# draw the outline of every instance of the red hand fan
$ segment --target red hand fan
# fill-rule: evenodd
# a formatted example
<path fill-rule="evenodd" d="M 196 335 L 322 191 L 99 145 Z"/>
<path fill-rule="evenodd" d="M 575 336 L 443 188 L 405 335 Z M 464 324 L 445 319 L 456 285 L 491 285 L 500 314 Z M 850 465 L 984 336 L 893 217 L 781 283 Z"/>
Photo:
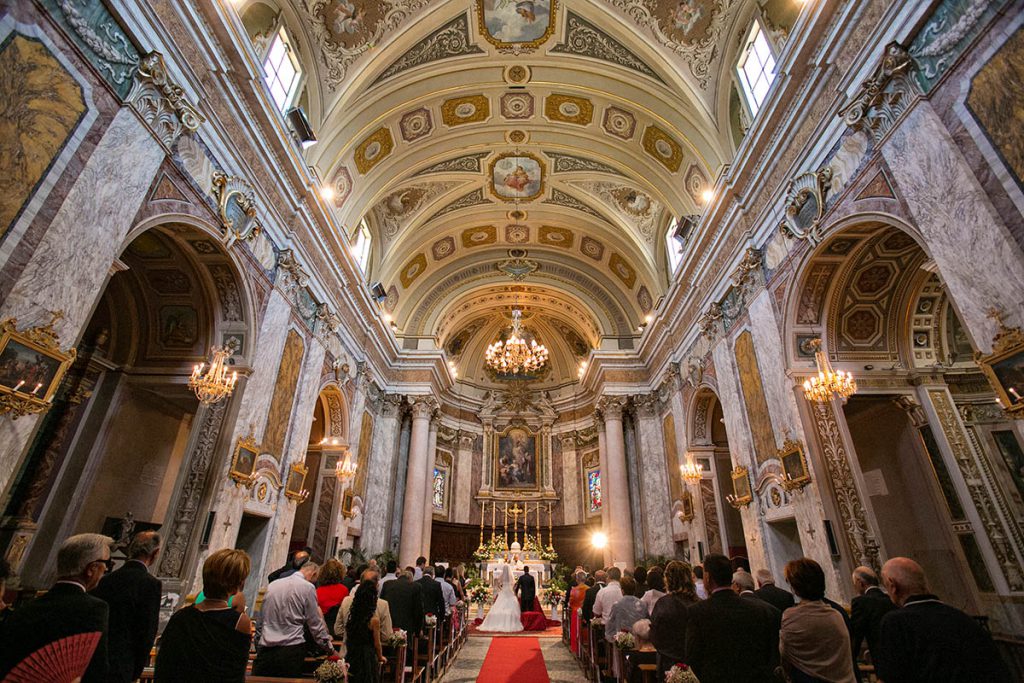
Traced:
<path fill-rule="evenodd" d="M 19 663 L 4 679 L 4 683 L 37 683 L 42 680 L 51 683 L 73 683 L 80 680 L 88 666 L 102 634 L 98 631 L 74 635 L 54 641 L 35 651 Z"/>

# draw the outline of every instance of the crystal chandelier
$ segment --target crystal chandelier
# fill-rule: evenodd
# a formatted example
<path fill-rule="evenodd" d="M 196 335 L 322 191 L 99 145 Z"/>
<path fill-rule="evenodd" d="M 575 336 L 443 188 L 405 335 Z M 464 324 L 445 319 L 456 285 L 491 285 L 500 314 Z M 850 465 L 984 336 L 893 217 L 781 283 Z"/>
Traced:
<path fill-rule="evenodd" d="M 693 484 L 701 482 L 703 473 L 703 465 L 695 462 L 691 453 L 687 453 L 685 464 L 680 466 L 681 475 L 685 482 Z"/>
<path fill-rule="evenodd" d="M 347 457 L 338 461 L 335 472 L 337 478 L 344 483 L 351 481 L 357 472 L 357 463 L 350 458 L 352 457 Z"/>
<path fill-rule="evenodd" d="M 522 313 L 518 308 L 512 310 L 512 325 L 511 334 L 505 342 L 499 340 L 488 346 L 485 355 L 486 366 L 500 374 L 511 375 L 536 372 L 546 365 L 549 354 L 547 348 L 532 338 L 528 344 L 524 336 L 521 319 Z"/>
<path fill-rule="evenodd" d="M 200 402 L 207 405 L 219 402 L 232 394 L 237 381 L 237 372 L 232 372 L 229 376 L 226 362 L 230 355 L 228 349 L 214 346 L 211 350 L 213 357 L 207 369 L 205 362 L 195 366 L 188 385 L 195 393 Z"/>
<path fill-rule="evenodd" d="M 817 375 L 811 377 L 802 384 L 805 397 L 809 401 L 820 403 L 826 403 L 837 397 L 845 401 L 858 390 L 852 374 L 841 370 L 837 371 L 833 369 L 826 355 L 821 349 L 821 339 L 814 339 L 809 343 L 815 352 L 815 359 L 818 371 Z"/>

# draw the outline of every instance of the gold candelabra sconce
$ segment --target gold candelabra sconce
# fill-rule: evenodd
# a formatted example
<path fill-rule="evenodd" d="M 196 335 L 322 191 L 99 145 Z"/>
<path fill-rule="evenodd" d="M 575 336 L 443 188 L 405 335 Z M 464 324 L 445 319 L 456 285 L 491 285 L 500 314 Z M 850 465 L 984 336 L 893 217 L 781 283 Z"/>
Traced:
<path fill-rule="evenodd" d="M 335 470 L 335 474 L 338 480 L 344 485 L 350 483 L 354 478 L 358 469 L 358 465 L 348 452 L 343 456 L 339 457 Z"/>
<path fill-rule="evenodd" d="M 200 402 L 206 405 L 214 404 L 228 397 L 233 393 L 237 380 L 237 372 L 228 373 L 228 363 L 231 353 L 227 347 L 212 347 L 211 352 L 212 357 L 208 367 L 205 362 L 195 366 L 188 383 L 189 388 L 193 390 Z"/>
<path fill-rule="evenodd" d="M 687 452 L 684 464 L 680 466 L 680 470 L 682 478 L 686 484 L 699 484 L 703 476 L 703 472 L 704 468 L 703 464 L 696 462 L 692 453 Z"/>
<path fill-rule="evenodd" d="M 285 489 L 284 493 L 287 498 L 301 504 L 307 500 L 310 492 L 305 487 L 305 481 L 308 469 L 304 462 L 296 462 L 290 468 L 285 485 Z"/>
<path fill-rule="evenodd" d="M 753 499 L 748 471 L 746 467 L 738 466 L 732 470 L 731 474 L 733 493 L 726 496 L 727 502 L 736 509 L 740 509 L 749 506 Z"/>
<path fill-rule="evenodd" d="M 51 312 L 52 319 L 48 324 L 18 331 L 16 318 L 8 318 L 0 322 L 0 414 L 11 414 L 12 419 L 27 415 L 46 412 L 51 406 L 57 389 L 77 355 L 76 349 L 61 351 L 58 336 L 53 326 L 64 316 L 62 311 Z"/>

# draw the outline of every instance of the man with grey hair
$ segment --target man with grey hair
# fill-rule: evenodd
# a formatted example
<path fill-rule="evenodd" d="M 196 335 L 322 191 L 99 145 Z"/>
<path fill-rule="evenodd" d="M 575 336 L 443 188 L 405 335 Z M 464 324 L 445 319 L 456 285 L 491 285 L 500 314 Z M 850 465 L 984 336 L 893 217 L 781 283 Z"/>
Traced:
<path fill-rule="evenodd" d="M 906 557 L 896 557 L 887 561 L 882 569 L 882 581 L 893 601 L 899 608 L 888 613 L 882 620 L 879 638 L 879 649 L 874 658 L 877 675 L 887 683 L 912 683 L 941 680 L 945 683 L 972 683 L 979 680 L 988 683 L 1011 683 L 1010 673 L 990 635 L 977 621 L 963 612 L 940 601 L 938 597 L 930 593 L 924 571 L 918 563 Z"/>
<path fill-rule="evenodd" d="M 110 611 L 108 637 L 110 672 L 108 680 L 120 683 L 129 683 L 139 678 L 148 661 L 159 623 L 159 613 L 162 590 L 162 583 L 148 572 L 160 554 L 161 538 L 155 530 L 136 533 L 127 549 L 127 560 L 123 566 L 103 578 L 91 594 L 107 602 Z"/>
<path fill-rule="evenodd" d="M 0 628 L 0 680 L 43 647 L 74 637 L 84 637 L 92 649 L 90 657 L 64 662 L 47 661 L 47 667 L 71 671 L 71 677 L 80 676 L 83 683 L 108 680 L 108 649 L 107 642 L 108 604 L 88 593 L 111 567 L 110 552 L 113 541 L 110 537 L 92 533 L 73 536 L 65 540 L 58 551 L 57 560 L 58 579 L 45 594 L 12 613 Z"/>
<path fill-rule="evenodd" d="M 272 676 L 294 678 L 301 676 L 306 652 L 306 640 L 304 627 L 308 629 L 316 646 L 329 655 L 335 654 L 331 636 L 317 602 L 315 584 L 320 568 L 314 561 L 307 561 L 293 574 L 273 581 L 267 588 L 260 617 L 260 635 L 258 653 L 253 663 L 253 674 L 259 676 Z"/>
<path fill-rule="evenodd" d="M 855 658 L 859 656 L 862 643 L 866 642 L 873 659 L 878 656 L 878 642 L 882 619 L 891 611 L 897 607 L 879 585 L 879 579 L 873 569 L 859 565 L 852 574 L 852 583 L 857 594 L 851 602 L 852 651 Z"/>
<path fill-rule="evenodd" d="M 757 580 L 758 588 L 753 592 L 757 597 L 774 606 L 782 612 L 789 608 L 794 606 L 795 602 L 793 594 L 776 586 L 774 578 L 770 570 L 762 568 L 756 571 L 755 575 Z"/>
<path fill-rule="evenodd" d="M 759 600 L 754 591 L 755 586 L 753 577 L 749 573 L 741 569 L 734 572 L 732 576 L 732 589 L 740 596 L 747 599 L 755 600 Z"/>

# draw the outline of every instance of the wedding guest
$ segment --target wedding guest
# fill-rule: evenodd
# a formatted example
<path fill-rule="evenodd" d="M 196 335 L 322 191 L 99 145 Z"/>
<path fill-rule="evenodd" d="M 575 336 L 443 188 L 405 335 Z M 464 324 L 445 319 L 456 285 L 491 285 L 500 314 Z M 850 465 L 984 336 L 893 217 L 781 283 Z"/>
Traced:
<path fill-rule="evenodd" d="M 379 573 L 375 570 L 368 568 L 361 574 L 359 586 L 342 601 L 334 626 L 334 630 L 338 639 L 342 641 L 339 652 L 344 657 L 346 650 L 346 629 L 352 607 L 356 598 L 364 585 L 372 584 L 376 591 L 379 581 Z M 393 626 L 389 603 L 385 600 L 378 597 L 375 606 L 375 613 L 379 620 L 381 636 L 389 636 L 393 631 Z"/>
<path fill-rule="evenodd" d="M 612 606 L 607 617 L 605 636 L 607 640 L 612 641 L 617 633 L 624 630 L 632 633 L 634 624 L 641 620 L 650 617 L 646 608 L 635 595 L 637 585 L 635 578 L 626 576 L 620 579 L 619 584 L 621 591 L 621 596 Z"/>
<path fill-rule="evenodd" d="M 750 568 L 749 559 L 743 556 L 735 556 L 730 559 L 731 566 L 734 573 L 739 570 L 742 570 L 750 574 Z"/>
<path fill-rule="evenodd" d="M 848 632 L 840 615 L 829 605 L 823 601 L 825 589 L 825 575 L 819 564 L 808 557 L 788 562 L 784 570 L 785 578 L 800 599 L 799 603 L 783 612 L 779 643 L 782 664 L 793 683 L 856 683 Z"/>
<path fill-rule="evenodd" d="M 391 616 L 393 627 L 404 630 L 410 639 L 422 630 L 424 618 L 422 590 L 420 586 L 412 580 L 413 573 L 411 568 L 401 573 L 397 580 L 388 583 L 383 586 L 380 596 L 381 600 L 387 603 Z"/>
<path fill-rule="evenodd" d="M 423 576 L 415 581 L 421 588 L 422 593 L 424 614 L 434 615 L 441 621 L 444 616 L 446 603 L 442 587 L 434 579 L 434 568 L 426 565 L 422 570 Z"/>
<path fill-rule="evenodd" d="M 897 607 L 879 585 L 879 578 L 872 568 L 861 566 L 854 570 L 852 580 L 856 595 L 851 602 L 851 623 L 853 628 L 852 651 L 855 658 L 860 654 L 862 644 L 866 643 L 873 662 L 877 655 L 881 623 L 885 615 Z"/>
<path fill-rule="evenodd" d="M 157 683 L 189 683 L 193 681 L 223 681 L 227 683 L 242 683 L 245 679 L 251 641 L 251 621 L 247 615 L 227 605 L 229 597 L 240 592 L 250 571 L 251 560 L 243 550 L 221 549 L 211 554 L 204 562 L 202 570 L 203 590 L 207 598 L 200 604 L 184 607 L 173 614 L 162 632 L 155 666 L 154 679 Z"/>
<path fill-rule="evenodd" d="M 455 571 L 453 567 L 448 567 L 444 572 L 444 581 L 453 588 L 456 600 L 456 602 L 465 600 L 465 595 L 462 587 L 455 577 Z"/>
<path fill-rule="evenodd" d="M 1011 676 L 990 635 L 978 622 L 963 612 L 942 602 L 936 595 L 930 593 L 924 570 L 910 558 L 896 557 L 887 561 L 882 569 L 882 581 L 890 597 L 899 608 L 890 612 L 882 619 L 877 652 L 874 659 L 878 676 L 887 683 L 923 683 L 933 681 L 948 683 L 1009 683 Z"/>
<path fill-rule="evenodd" d="M 91 643 L 91 655 L 80 660 L 65 661 L 66 654 L 54 654 L 58 661 L 50 662 L 46 666 L 68 667 L 69 680 L 78 676 L 83 683 L 105 681 L 108 674 L 108 606 L 106 602 L 89 594 L 112 565 L 109 553 L 114 541 L 105 535 L 88 533 L 71 536 L 64 541 L 57 553 L 57 573 L 59 578 L 46 593 L 15 610 L 3 623 L 0 634 L 0 680 L 20 663 L 47 645 L 78 635 L 87 635 Z"/>
<path fill-rule="evenodd" d="M 153 566 L 160 552 L 161 540 L 156 531 L 143 531 L 136 534 L 127 548 L 127 560 L 122 567 L 105 576 L 90 594 L 105 601 L 109 605 L 108 647 L 110 670 L 107 681 L 129 683 L 139 678 L 149 661 L 151 649 L 158 629 L 162 582 L 149 574 L 149 568 Z"/>
<path fill-rule="evenodd" d="M 361 590 L 357 591 L 351 601 L 344 627 L 346 652 L 345 659 L 349 666 L 348 683 L 379 683 L 379 666 L 387 661 L 383 654 L 381 640 L 381 619 L 378 613 L 378 604 L 377 581 L 369 578 L 360 584 Z"/>
<path fill-rule="evenodd" d="M 620 582 L 622 575 L 621 570 L 617 567 L 612 567 L 607 571 L 608 583 L 596 594 L 593 610 L 593 616 L 606 619 L 610 614 L 612 606 L 621 598 L 623 594 Z"/>
<path fill-rule="evenodd" d="M 323 614 L 325 622 L 331 631 L 341 603 L 349 592 L 348 588 L 342 583 L 344 566 L 337 560 L 332 558 L 325 563 L 318 578 L 316 593 L 318 606 Z"/>
<path fill-rule="evenodd" d="M 306 650 L 305 628 L 309 631 L 313 643 L 327 654 L 335 654 L 331 636 L 318 606 L 314 585 L 319 573 L 319 565 L 308 560 L 297 572 L 268 585 L 259 619 L 262 624 L 258 653 L 253 663 L 253 675 L 262 676 L 299 677 L 302 673 Z"/>
<path fill-rule="evenodd" d="M 636 582 L 636 597 L 642 597 L 646 592 L 648 588 L 647 580 L 648 574 L 648 569 L 644 566 L 637 566 L 633 573 L 633 577 Z"/>
<path fill-rule="evenodd" d="M 440 565 L 435 565 L 434 570 L 435 581 L 441 586 L 444 602 L 444 610 L 438 616 L 451 617 L 452 609 L 457 603 L 457 598 L 453 587 L 446 579 L 446 569 Z"/>
<path fill-rule="evenodd" d="M 731 586 L 734 592 L 742 598 L 754 600 L 761 600 L 756 595 L 754 591 L 755 586 L 753 577 L 747 572 L 742 570 L 738 570 L 733 573 L 732 582 Z"/>
<path fill-rule="evenodd" d="M 353 566 L 348 568 L 346 572 L 345 577 L 342 581 L 343 585 L 347 588 L 350 594 L 358 583 L 359 577 L 359 573 L 356 567 Z"/>
<path fill-rule="evenodd" d="M 389 560 L 386 565 L 386 573 L 381 579 L 379 584 L 382 590 L 384 585 L 389 582 L 398 578 L 398 562 L 394 560 Z"/>
<path fill-rule="evenodd" d="M 414 580 L 419 581 L 423 576 L 423 571 L 425 568 L 427 563 L 427 559 L 423 556 L 419 556 L 416 560 L 414 572 Z"/>
<path fill-rule="evenodd" d="M 666 567 L 665 572 L 666 595 L 656 603 L 651 613 L 651 640 L 658 653 L 658 680 L 664 680 L 665 674 L 675 663 L 686 663 L 685 635 L 687 630 L 688 608 L 698 601 L 689 564 L 671 560 Z"/>
<path fill-rule="evenodd" d="M 757 597 L 774 606 L 782 612 L 795 604 L 793 594 L 776 586 L 772 573 L 767 569 L 763 568 L 756 571 L 756 576 L 758 587 L 754 592 Z"/>
<path fill-rule="evenodd" d="M 648 588 L 641 598 L 641 601 L 647 609 L 648 613 L 652 613 L 656 604 L 665 594 L 664 573 L 662 567 L 655 567 L 648 572 L 647 577 L 647 582 Z"/>
<path fill-rule="evenodd" d="M 708 599 L 688 607 L 685 640 L 686 663 L 690 665 L 701 683 L 729 683 L 771 681 L 779 658 L 778 637 L 781 615 L 777 609 L 759 600 L 741 598 L 731 587 L 733 570 L 731 561 L 723 555 L 713 553 L 706 556 L 704 562 L 704 579 L 710 595 Z"/>
<path fill-rule="evenodd" d="M 581 608 L 581 618 L 583 626 L 589 626 L 590 622 L 593 618 L 593 608 L 596 601 L 597 593 L 606 586 L 607 574 L 605 570 L 601 569 L 596 571 L 593 578 L 593 582 L 589 587 L 585 595 L 583 604 Z"/>
<path fill-rule="evenodd" d="M 702 566 L 698 565 L 693 568 L 693 573 L 695 589 L 695 592 L 699 600 L 705 600 L 708 596 L 703 579 L 704 574 Z"/>
<path fill-rule="evenodd" d="M 312 548 L 307 548 L 292 553 L 285 565 L 272 572 L 268 576 L 268 584 L 277 580 L 277 579 L 284 578 L 298 571 L 311 558 Z"/>
<path fill-rule="evenodd" d="M 570 643 L 572 651 L 579 656 L 580 653 L 580 627 L 581 611 L 584 599 L 588 589 L 586 582 L 587 577 L 586 573 L 581 570 L 577 570 L 574 577 L 574 584 L 569 591 L 568 606 L 568 612 L 570 620 Z"/>

